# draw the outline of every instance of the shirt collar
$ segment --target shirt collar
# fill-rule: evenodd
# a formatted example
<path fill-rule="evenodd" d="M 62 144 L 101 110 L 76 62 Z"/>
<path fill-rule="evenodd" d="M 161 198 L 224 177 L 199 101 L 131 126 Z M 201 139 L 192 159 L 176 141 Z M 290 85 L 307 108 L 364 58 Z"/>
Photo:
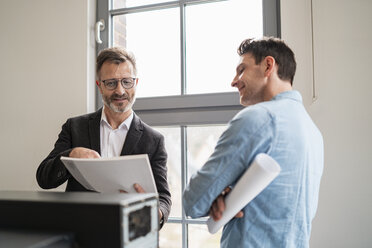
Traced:
<path fill-rule="evenodd" d="M 271 100 L 275 100 L 288 99 L 292 99 L 299 102 L 302 102 L 302 97 L 300 93 L 298 91 L 294 90 L 292 90 L 288 91 L 282 92 L 273 97 Z"/>
<path fill-rule="evenodd" d="M 131 124 L 134 116 L 134 112 L 132 111 L 131 115 L 119 125 L 118 129 L 127 128 L 125 129 L 129 130 Z M 107 118 L 104 111 L 105 107 L 104 105 L 102 109 L 101 119 L 101 123 L 105 123 L 107 125 L 111 128 L 112 128 L 110 124 L 108 123 Z"/>

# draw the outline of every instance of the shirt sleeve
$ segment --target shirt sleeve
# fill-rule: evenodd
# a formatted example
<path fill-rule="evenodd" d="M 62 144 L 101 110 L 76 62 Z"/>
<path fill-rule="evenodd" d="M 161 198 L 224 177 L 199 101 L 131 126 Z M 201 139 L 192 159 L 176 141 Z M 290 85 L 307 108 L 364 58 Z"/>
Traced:
<path fill-rule="evenodd" d="M 271 113 L 262 107 L 253 106 L 246 108 L 237 114 L 231 121 L 226 130 L 219 139 L 214 151 L 202 168 L 192 176 L 188 185 L 183 194 L 183 202 L 186 215 L 195 218 L 202 217 L 208 215 L 210 207 L 213 202 L 226 187 L 234 185 L 253 160 L 256 154 L 263 152 L 268 153 L 270 149 L 275 130 L 274 125 L 274 118 Z"/>

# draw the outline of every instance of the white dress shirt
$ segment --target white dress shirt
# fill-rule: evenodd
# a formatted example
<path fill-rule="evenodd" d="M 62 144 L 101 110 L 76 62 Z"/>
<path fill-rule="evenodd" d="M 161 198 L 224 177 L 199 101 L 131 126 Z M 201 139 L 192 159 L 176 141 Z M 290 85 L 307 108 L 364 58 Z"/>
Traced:
<path fill-rule="evenodd" d="M 133 119 L 133 112 L 126 120 L 122 122 L 118 128 L 114 130 L 108 122 L 103 108 L 102 113 L 100 127 L 100 141 L 101 157 L 104 158 L 112 157 L 116 157 L 120 156 L 127 134 Z"/>

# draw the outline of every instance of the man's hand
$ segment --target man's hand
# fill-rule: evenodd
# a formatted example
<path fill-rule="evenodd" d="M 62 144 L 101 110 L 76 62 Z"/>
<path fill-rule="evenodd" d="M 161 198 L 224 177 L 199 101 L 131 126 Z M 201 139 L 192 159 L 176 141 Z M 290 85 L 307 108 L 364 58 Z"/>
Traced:
<path fill-rule="evenodd" d="M 225 204 L 224 200 L 226 196 L 231 190 L 230 186 L 229 188 L 228 186 L 216 199 L 211 206 L 209 215 L 213 218 L 214 221 L 217 221 L 221 219 L 224 211 L 225 211 Z M 240 218 L 244 216 L 244 213 L 241 211 L 235 215 L 236 218 Z"/>
<path fill-rule="evenodd" d="M 69 155 L 69 157 L 76 158 L 100 158 L 100 154 L 95 151 L 87 148 L 79 147 L 75 147 L 77 148 L 72 149 Z"/>
<path fill-rule="evenodd" d="M 133 185 L 133 186 L 137 193 L 145 193 L 145 191 L 140 184 L 136 183 L 134 184 Z"/>
<path fill-rule="evenodd" d="M 135 189 L 137 193 L 145 193 L 144 188 L 143 190 L 142 186 L 137 183 L 135 183 L 134 185 L 133 183 L 133 188 Z M 122 193 L 128 193 L 127 191 L 120 189 L 119 188 L 119 192 Z"/>

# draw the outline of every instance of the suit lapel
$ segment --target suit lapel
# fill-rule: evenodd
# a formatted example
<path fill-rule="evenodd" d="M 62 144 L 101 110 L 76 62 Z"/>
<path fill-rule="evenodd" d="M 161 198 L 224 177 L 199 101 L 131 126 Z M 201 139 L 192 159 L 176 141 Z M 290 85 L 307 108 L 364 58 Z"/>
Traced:
<path fill-rule="evenodd" d="M 100 154 L 101 154 L 100 147 L 100 124 L 102 111 L 102 107 L 101 109 L 94 113 L 89 119 L 89 133 L 91 148 L 92 149 L 96 151 Z"/>
<path fill-rule="evenodd" d="M 134 114 L 132 122 L 127 134 L 123 148 L 121 152 L 121 155 L 128 155 L 132 154 L 133 151 L 142 135 L 143 129 L 143 127 L 139 118 L 136 114 Z"/>

